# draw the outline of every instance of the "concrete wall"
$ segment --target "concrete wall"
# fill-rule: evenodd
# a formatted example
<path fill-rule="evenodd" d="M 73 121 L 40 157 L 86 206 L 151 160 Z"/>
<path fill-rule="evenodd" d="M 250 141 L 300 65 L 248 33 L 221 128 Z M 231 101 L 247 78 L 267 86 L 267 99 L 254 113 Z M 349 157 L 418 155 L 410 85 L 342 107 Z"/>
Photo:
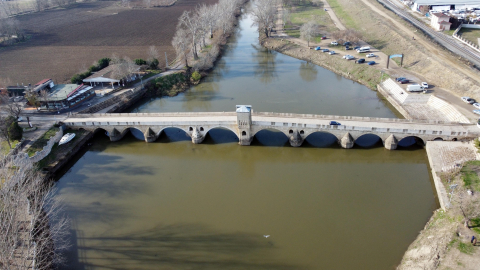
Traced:
<path fill-rule="evenodd" d="M 60 140 L 63 136 L 63 131 L 61 128 L 54 136 L 49 139 L 46 146 L 44 146 L 42 150 L 35 153 L 35 155 L 29 158 L 34 163 L 39 161 L 46 157 L 51 151 L 54 144 L 60 141 Z"/>

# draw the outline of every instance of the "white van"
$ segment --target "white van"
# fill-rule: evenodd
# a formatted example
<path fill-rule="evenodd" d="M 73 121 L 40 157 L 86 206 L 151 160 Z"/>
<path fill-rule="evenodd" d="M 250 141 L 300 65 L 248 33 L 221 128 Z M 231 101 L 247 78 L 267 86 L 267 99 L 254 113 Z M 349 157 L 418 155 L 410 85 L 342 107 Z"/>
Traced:
<path fill-rule="evenodd" d="M 370 51 L 370 47 L 366 46 L 368 47 L 362 47 L 358 49 L 357 50 L 358 53 L 363 53 L 368 52 Z"/>
<path fill-rule="evenodd" d="M 411 84 L 413 85 L 408 85 L 407 87 L 407 91 L 412 92 L 419 92 L 424 91 L 424 87 L 418 84 Z"/>

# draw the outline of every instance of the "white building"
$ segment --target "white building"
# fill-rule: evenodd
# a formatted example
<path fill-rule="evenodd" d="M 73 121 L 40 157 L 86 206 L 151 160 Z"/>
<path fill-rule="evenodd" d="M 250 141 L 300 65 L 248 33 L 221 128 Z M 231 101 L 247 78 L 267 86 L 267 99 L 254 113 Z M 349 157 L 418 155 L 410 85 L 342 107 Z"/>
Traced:
<path fill-rule="evenodd" d="M 440 11 L 459 10 L 463 10 L 476 8 L 480 8 L 480 0 L 460 0 L 462 1 L 454 0 L 412 0 L 413 4 L 412 6 L 412 10 L 419 11 L 421 10 L 421 6 L 431 6 L 431 10 L 442 12 Z"/>
<path fill-rule="evenodd" d="M 450 30 L 451 23 L 449 22 L 450 16 L 446 15 L 442 13 L 432 13 L 431 20 L 431 25 L 435 30 L 440 31 L 446 31 Z"/>

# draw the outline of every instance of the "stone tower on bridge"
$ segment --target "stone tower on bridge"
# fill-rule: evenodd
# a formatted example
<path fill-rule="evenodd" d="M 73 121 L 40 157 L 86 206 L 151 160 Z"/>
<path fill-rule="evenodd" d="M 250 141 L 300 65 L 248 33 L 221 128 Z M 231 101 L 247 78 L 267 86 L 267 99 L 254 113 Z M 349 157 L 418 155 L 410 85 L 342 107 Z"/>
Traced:
<path fill-rule="evenodd" d="M 237 118 L 237 122 L 239 133 L 239 144 L 242 145 L 250 145 L 251 142 L 253 137 L 252 135 L 252 131 L 251 127 L 252 123 L 252 115 L 251 117 L 252 110 L 252 106 L 250 105 L 237 105 L 236 108 Z"/>

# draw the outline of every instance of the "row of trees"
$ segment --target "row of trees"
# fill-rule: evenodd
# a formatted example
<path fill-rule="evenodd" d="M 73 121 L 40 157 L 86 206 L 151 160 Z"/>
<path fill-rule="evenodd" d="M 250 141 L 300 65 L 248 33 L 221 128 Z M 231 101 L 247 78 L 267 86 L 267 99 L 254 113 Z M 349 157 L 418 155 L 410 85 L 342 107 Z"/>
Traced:
<path fill-rule="evenodd" d="M 254 8 L 252 12 L 255 27 L 258 26 L 258 31 L 263 33 L 267 37 L 269 37 L 271 30 L 275 27 L 277 18 L 276 14 L 277 12 L 277 7 L 280 3 L 280 0 L 256 0 Z"/>
<path fill-rule="evenodd" d="M 2 181 L 0 187 L 0 268 L 5 270 L 16 269 L 53 269 L 54 265 L 62 261 L 61 252 L 69 247 L 68 241 L 69 221 L 62 213 L 62 203 L 53 197 L 55 191 L 45 184 L 42 176 L 28 159 L 11 156 L 0 160 L 0 177 Z"/>
<path fill-rule="evenodd" d="M 212 39 L 211 49 L 205 55 L 201 61 L 197 61 L 196 70 L 202 70 L 211 68 L 219 52 L 219 46 L 221 42 L 225 40 L 234 26 L 235 18 L 239 11 L 240 7 L 246 0 L 220 0 L 217 4 L 208 6 L 206 5 L 197 6 L 193 11 L 184 11 L 179 20 L 176 32 L 172 41 L 172 44 L 176 51 L 177 58 L 183 60 L 187 68 L 190 53 L 195 61 L 199 59 L 198 51 L 207 45 L 206 38 Z M 215 39 L 213 35 L 218 35 Z"/>
<path fill-rule="evenodd" d="M 28 12 L 42 11 L 46 9 L 59 6 L 62 7 L 76 2 L 76 0 L 35 0 L 33 1 L 0 1 L 0 19 L 5 18 L 19 14 L 23 13 Z"/>

